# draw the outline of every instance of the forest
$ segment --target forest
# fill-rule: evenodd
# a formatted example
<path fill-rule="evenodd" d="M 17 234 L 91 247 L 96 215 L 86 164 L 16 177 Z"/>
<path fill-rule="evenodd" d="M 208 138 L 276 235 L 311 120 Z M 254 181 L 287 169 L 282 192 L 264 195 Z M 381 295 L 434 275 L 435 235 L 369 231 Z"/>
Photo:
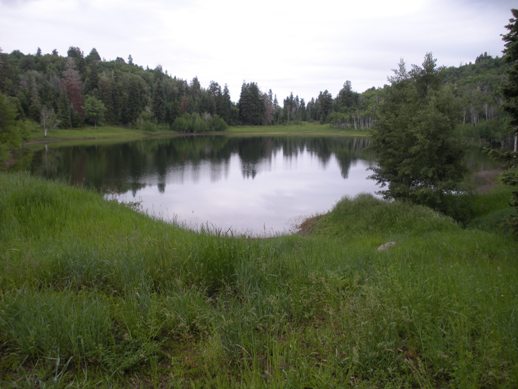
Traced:
<path fill-rule="evenodd" d="M 264 93 L 256 82 L 243 82 L 238 102 L 232 102 L 228 87 L 213 80 L 205 89 L 196 77 L 189 82 L 170 75 L 159 66 L 154 69 L 144 68 L 134 63 L 131 56 L 126 59 L 104 60 L 94 47 L 86 57 L 80 48 L 71 46 L 65 57 L 56 52 L 44 54 L 39 48 L 35 54 L 25 54 L 19 51 L 0 53 L 0 91 L 16 112 L 16 119 L 39 124 L 45 131 L 51 128 L 67 128 L 107 124 L 153 130 L 158 128 L 186 132 L 218 131 L 235 124 L 256 125 L 282 124 L 309 121 L 328 123 L 336 128 L 369 129 L 373 127 L 379 107 L 391 87 L 371 88 L 361 93 L 354 91 L 351 81 L 346 80 L 335 97 L 326 89 L 308 101 L 292 93 L 280 101 L 271 89 Z M 499 143 L 509 141 L 503 128 L 504 121 L 502 87 L 508 65 L 502 58 L 482 53 L 474 62 L 456 67 L 439 67 L 440 78 L 452 89 L 458 111 L 456 120 L 460 130 L 466 136 L 491 143 Z"/>

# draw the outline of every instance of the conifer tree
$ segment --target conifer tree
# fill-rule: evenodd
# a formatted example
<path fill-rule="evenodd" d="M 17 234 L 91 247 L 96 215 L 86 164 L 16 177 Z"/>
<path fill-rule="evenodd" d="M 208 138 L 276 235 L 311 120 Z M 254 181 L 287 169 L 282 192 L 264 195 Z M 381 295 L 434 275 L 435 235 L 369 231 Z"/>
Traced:
<path fill-rule="evenodd" d="M 508 33 L 502 36 L 505 43 L 504 58 L 511 66 L 507 74 L 508 75 L 508 79 L 503 89 L 503 93 L 506 101 L 504 107 L 505 110 L 509 113 L 514 134 L 514 147 L 513 151 L 517 153 L 518 133 L 518 9 L 512 9 L 513 18 L 509 19 L 509 24 L 505 27 L 508 29 Z"/>
<path fill-rule="evenodd" d="M 515 187 L 512 196 L 511 204 L 514 208 L 514 213 L 510 219 L 511 228 L 516 235 L 518 235 L 518 188 L 518 157 L 518 58 L 518 9 L 511 10 L 513 16 L 506 27 L 508 29 L 508 33 L 502 36 L 505 43 L 504 58 L 511 65 L 508 72 L 508 79 L 503 90 L 505 101 L 504 109 L 509 113 L 510 121 L 514 134 L 514 145 L 513 152 L 505 153 L 501 156 L 506 162 L 507 171 L 502 176 L 502 181 L 507 184 Z"/>
<path fill-rule="evenodd" d="M 239 103 L 239 119 L 244 124 L 259 125 L 263 124 L 265 108 L 263 97 L 256 83 L 252 82 L 253 83 L 243 83 Z"/>
<path fill-rule="evenodd" d="M 384 197 L 410 201 L 448 212 L 447 198 L 456 190 L 465 170 L 462 161 L 463 152 L 460 142 L 454 134 L 454 130 L 458 114 L 452 91 L 443 85 L 431 54 L 426 54 L 422 67 L 416 66 L 408 73 L 402 62 L 391 81 L 391 87 L 387 89 L 373 133 L 373 148 L 377 155 L 379 166 L 373 169 L 375 173 L 373 177 L 386 189 L 382 191 Z"/>

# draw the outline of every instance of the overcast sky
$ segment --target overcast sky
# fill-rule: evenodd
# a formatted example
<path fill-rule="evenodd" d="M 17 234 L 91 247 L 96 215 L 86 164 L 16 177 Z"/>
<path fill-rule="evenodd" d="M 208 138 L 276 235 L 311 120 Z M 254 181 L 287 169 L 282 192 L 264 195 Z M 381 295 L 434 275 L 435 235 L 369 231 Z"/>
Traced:
<path fill-rule="evenodd" d="M 255 0 L 134 0 L 0 0 L 0 47 L 4 53 L 18 49 L 25 53 L 35 53 L 39 46 L 45 54 L 55 49 L 64 56 L 69 46 L 79 46 L 87 55 L 94 46 L 103 58 L 110 60 L 119 57 L 126 59 L 130 53 L 136 64 L 153 68 L 160 65 L 172 75 L 188 80 L 196 76 L 205 88 L 212 79 L 221 85 L 228 84 L 233 99 L 238 100 L 242 81 L 257 82 L 263 91 L 271 89 L 281 100 L 292 91 L 307 100 L 326 88 L 335 96 L 346 80 L 351 80 L 353 89 L 360 92 L 372 86 L 382 86 L 401 58 L 408 64 L 421 63 L 425 53 L 431 51 L 440 65 L 455 66 L 472 61 L 483 52 L 500 56 L 503 48 L 501 36 L 511 15 L 510 9 L 518 6 L 516 0 Z"/>

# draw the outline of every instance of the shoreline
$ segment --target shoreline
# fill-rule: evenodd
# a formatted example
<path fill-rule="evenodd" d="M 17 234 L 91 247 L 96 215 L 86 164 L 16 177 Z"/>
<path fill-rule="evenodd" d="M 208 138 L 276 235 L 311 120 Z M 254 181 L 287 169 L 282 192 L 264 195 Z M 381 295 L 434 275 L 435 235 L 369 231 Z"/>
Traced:
<path fill-rule="evenodd" d="M 49 136 L 43 137 L 39 134 L 32 134 L 27 141 L 23 143 L 23 147 L 31 147 L 45 145 L 61 146 L 85 144 L 118 143 L 151 139 L 166 139 L 180 137 L 216 136 L 239 137 L 259 136 L 316 137 L 369 137 L 368 131 L 346 130 L 333 129 L 326 125 L 308 123 L 300 125 L 250 126 L 233 126 L 222 132 L 188 133 L 182 133 L 168 130 L 150 131 L 120 127 L 107 126 L 103 127 L 89 127 L 73 129 L 58 129 L 49 131 Z"/>

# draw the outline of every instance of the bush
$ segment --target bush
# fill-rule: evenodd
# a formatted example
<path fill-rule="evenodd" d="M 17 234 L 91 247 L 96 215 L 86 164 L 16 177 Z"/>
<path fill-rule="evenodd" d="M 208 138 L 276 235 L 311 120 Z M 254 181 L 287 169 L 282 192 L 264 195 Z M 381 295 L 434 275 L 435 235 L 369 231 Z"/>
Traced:
<path fill-rule="evenodd" d="M 220 117 L 217 115 L 215 115 L 210 119 L 209 123 L 209 127 L 211 131 L 223 131 L 227 129 L 228 127 L 227 123 Z"/>
<path fill-rule="evenodd" d="M 151 112 L 147 110 L 144 110 L 139 116 L 139 117 L 136 122 L 136 127 L 142 130 L 147 131 L 156 131 L 159 129 L 157 125 L 153 119 L 153 116 Z"/>
<path fill-rule="evenodd" d="M 222 118 L 217 115 L 212 115 L 208 113 L 204 113 L 203 115 L 196 113 L 188 114 L 190 113 L 186 113 L 176 118 L 171 128 L 175 131 L 181 132 L 194 133 L 212 131 L 221 131 L 225 130 L 228 126 L 226 122 Z"/>

